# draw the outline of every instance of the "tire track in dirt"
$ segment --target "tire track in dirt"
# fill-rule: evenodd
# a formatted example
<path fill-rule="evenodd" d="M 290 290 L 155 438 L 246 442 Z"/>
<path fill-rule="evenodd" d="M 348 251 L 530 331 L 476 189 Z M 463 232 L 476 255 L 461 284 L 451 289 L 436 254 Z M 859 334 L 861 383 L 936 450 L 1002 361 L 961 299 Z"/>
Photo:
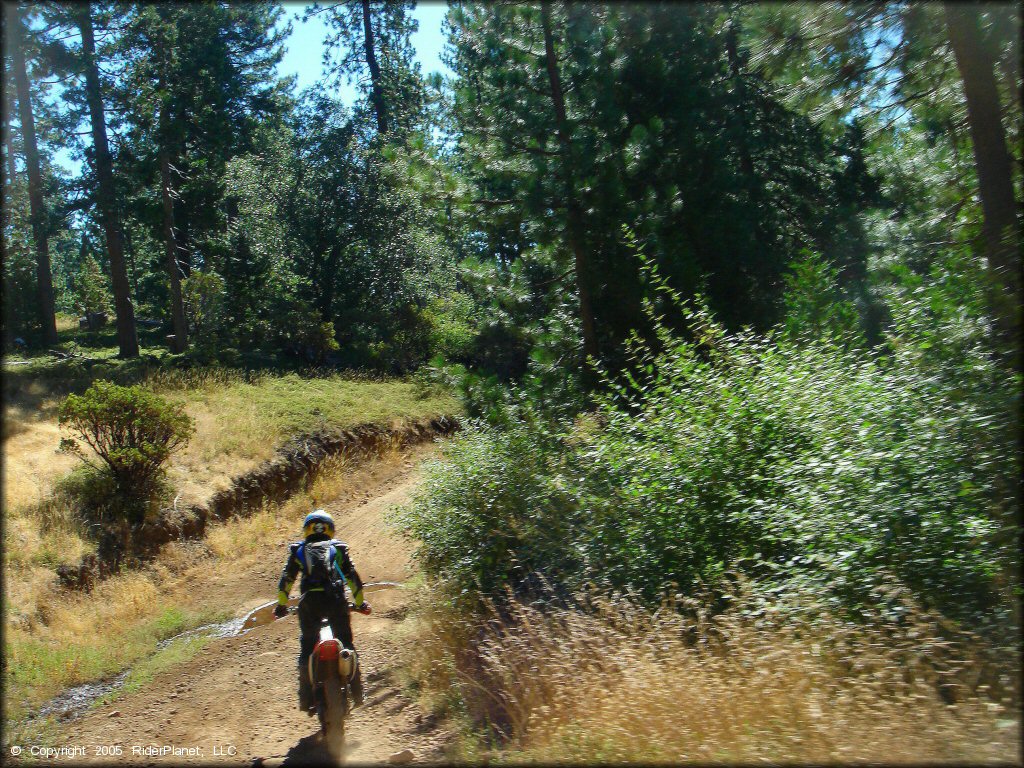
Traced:
<path fill-rule="evenodd" d="M 190 660 L 155 676 L 147 685 L 64 725 L 65 744 L 85 745 L 89 761 L 118 765 L 145 765 L 195 763 L 286 765 L 332 764 L 320 742 L 318 721 L 298 711 L 296 692 L 297 619 L 292 616 L 235 637 L 212 640 Z M 403 645 L 415 641 L 398 627 L 408 608 L 408 595 L 401 589 L 375 591 L 370 598 L 375 612 L 369 618 L 353 613 L 353 629 L 363 668 L 366 701 L 346 722 L 345 764 L 385 763 L 392 754 L 407 749 L 415 753 L 417 762 L 442 762 L 449 734 L 404 694 L 396 678 L 396 658 Z M 419 464 L 436 449 L 426 446 L 410 451 L 392 473 L 386 470 L 352 499 L 322 504 L 336 518 L 338 538 L 348 541 L 355 563 L 365 581 L 406 581 L 412 574 L 409 543 L 384 524 L 383 516 L 390 507 L 407 501 L 420 478 Z M 227 605 L 235 605 L 238 617 L 274 596 L 276 579 L 285 559 L 287 541 L 269 548 L 258 572 L 223 578 L 210 585 Z M 190 754 L 133 753 L 133 749 L 165 746 L 195 751 Z M 124 754 L 115 758 L 94 756 L 94 746 L 120 746 Z"/>

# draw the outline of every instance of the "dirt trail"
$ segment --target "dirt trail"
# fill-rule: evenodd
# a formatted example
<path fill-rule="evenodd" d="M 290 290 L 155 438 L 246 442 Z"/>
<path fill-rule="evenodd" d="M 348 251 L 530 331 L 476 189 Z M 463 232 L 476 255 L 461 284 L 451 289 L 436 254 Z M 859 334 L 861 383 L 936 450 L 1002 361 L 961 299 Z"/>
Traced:
<path fill-rule="evenodd" d="M 215 763 L 279 765 L 330 764 L 330 758 L 320 744 L 316 718 L 298 712 L 296 698 L 297 619 L 291 616 L 236 637 L 213 640 L 192 659 L 155 677 L 149 684 L 64 726 L 65 744 L 86 746 L 86 760 L 121 765 L 154 765 L 158 763 Z M 397 652 L 402 644 L 413 641 L 397 628 L 407 611 L 408 594 L 398 588 L 368 594 L 375 612 L 370 617 L 353 614 L 353 628 L 363 667 L 366 702 L 347 721 L 345 763 L 383 763 L 393 754 L 408 749 L 415 753 L 416 762 L 441 762 L 448 734 L 404 695 L 395 678 Z M 423 446 L 408 453 L 401 462 L 376 470 L 348 497 L 323 504 L 338 524 L 338 537 L 347 541 L 363 580 L 405 582 L 412 574 L 409 545 L 383 523 L 384 512 L 407 499 L 419 480 L 419 462 L 435 449 Z M 211 574 L 211 584 L 196 583 L 196 590 L 210 589 L 240 616 L 275 596 L 275 583 L 284 561 L 287 542 L 282 541 L 260 560 L 266 564 L 245 574 Z M 133 755 L 133 748 L 165 746 L 198 752 L 160 755 L 153 750 Z M 97 757 L 94 753 L 97 745 L 121 746 L 121 757 Z"/>

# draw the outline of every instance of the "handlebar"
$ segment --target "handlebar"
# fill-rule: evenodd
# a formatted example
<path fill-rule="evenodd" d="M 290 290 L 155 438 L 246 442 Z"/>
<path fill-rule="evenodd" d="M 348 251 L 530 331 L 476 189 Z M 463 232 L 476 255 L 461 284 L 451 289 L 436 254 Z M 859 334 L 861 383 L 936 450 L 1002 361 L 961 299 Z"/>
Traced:
<path fill-rule="evenodd" d="M 347 602 L 347 606 L 349 610 L 364 615 L 371 615 L 372 611 L 371 606 L 367 603 L 364 602 L 362 608 L 353 604 L 352 602 Z M 296 614 L 298 610 L 298 605 L 289 605 L 287 608 L 286 615 Z"/>

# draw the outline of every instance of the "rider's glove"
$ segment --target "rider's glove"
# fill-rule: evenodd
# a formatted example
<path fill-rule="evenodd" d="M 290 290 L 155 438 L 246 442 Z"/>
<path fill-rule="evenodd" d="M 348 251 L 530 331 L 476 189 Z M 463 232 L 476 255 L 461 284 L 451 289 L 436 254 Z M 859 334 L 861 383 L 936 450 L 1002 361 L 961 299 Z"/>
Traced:
<path fill-rule="evenodd" d="M 279 604 L 274 607 L 274 616 L 278 618 L 285 616 L 288 612 L 288 608 L 287 605 Z"/>

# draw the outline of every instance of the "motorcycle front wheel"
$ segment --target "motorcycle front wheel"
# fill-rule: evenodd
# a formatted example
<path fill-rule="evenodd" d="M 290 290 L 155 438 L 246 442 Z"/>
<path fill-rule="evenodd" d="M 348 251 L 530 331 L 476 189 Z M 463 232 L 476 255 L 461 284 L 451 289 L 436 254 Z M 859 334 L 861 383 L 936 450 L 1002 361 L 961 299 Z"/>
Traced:
<path fill-rule="evenodd" d="M 333 675 L 323 683 L 323 706 L 321 712 L 321 723 L 324 742 L 330 754 L 336 758 L 341 756 L 344 740 L 344 721 L 347 711 L 346 692 L 339 678 Z"/>

